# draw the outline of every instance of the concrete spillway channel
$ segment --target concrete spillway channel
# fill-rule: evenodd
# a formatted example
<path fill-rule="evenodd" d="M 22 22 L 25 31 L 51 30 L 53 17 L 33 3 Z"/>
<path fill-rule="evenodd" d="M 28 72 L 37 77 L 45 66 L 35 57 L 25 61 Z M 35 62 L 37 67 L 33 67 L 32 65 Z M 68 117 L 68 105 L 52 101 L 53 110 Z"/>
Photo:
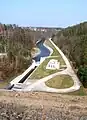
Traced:
<path fill-rule="evenodd" d="M 16 77 L 15 79 L 11 81 L 9 87 L 8 87 L 9 90 L 12 90 L 13 89 L 13 90 L 16 90 L 16 89 L 21 89 L 21 87 L 23 84 L 21 84 L 25 82 L 26 79 L 29 77 L 30 75 L 40 63 L 41 58 L 43 58 L 46 57 L 50 55 L 50 50 L 44 45 L 44 41 L 42 41 L 41 40 L 37 42 L 36 46 L 37 45 L 37 47 L 40 49 L 40 53 L 33 59 L 33 62 L 32 65 L 22 74 L 20 76 Z M 38 63 L 39 63 L 39 64 Z M 38 65 L 37 65 L 38 64 Z"/>
<path fill-rule="evenodd" d="M 32 64 L 25 72 L 11 81 L 9 87 L 8 85 L 7 89 L 10 90 L 14 88 L 16 84 L 20 84 L 24 83 L 24 82 L 34 70 L 35 70 L 36 66 Z M 29 70 L 29 68 L 30 68 L 30 69 Z"/>
<path fill-rule="evenodd" d="M 35 69 L 36 67 L 35 68 L 30 70 L 27 74 L 20 79 L 19 80 L 18 84 L 19 83 L 23 83 L 29 76 Z M 15 84 L 10 84 L 7 89 L 10 90 L 15 87 Z"/>

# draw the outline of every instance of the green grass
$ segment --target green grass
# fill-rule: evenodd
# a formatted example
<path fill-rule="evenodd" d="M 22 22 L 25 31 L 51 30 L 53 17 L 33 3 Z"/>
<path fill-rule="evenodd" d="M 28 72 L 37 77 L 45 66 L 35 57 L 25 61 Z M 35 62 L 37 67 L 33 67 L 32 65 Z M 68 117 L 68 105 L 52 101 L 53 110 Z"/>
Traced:
<path fill-rule="evenodd" d="M 30 79 L 40 79 L 44 77 L 49 76 L 51 74 L 58 72 L 58 70 L 50 70 L 46 69 L 46 65 L 47 65 L 50 59 L 51 59 L 53 58 L 48 58 L 42 63 L 41 64 L 34 72 L 30 77 Z"/>
<path fill-rule="evenodd" d="M 58 51 L 54 46 L 49 40 L 45 40 L 45 44 L 53 49 L 53 54 L 52 52 L 51 56 L 58 56 L 63 65 L 65 65 L 65 63 L 63 59 L 62 58 L 62 57 Z"/>
<path fill-rule="evenodd" d="M 45 44 L 46 44 L 53 49 L 53 52 L 51 56 L 45 59 L 45 60 L 33 73 L 30 77 L 29 79 L 40 79 L 50 75 L 59 71 L 61 70 L 48 70 L 47 71 L 46 66 L 51 59 L 55 59 L 59 61 L 60 63 L 60 68 L 64 68 L 61 66 L 66 64 L 65 63 L 61 56 L 57 50 L 48 39 L 47 41 L 46 39 Z"/>
<path fill-rule="evenodd" d="M 53 51 L 53 52 L 51 56 L 60 56 L 60 54 L 56 48 L 54 46 L 49 40 L 45 40 L 45 44 L 54 50 Z"/>
<path fill-rule="evenodd" d="M 45 82 L 45 83 L 48 87 L 60 89 L 72 87 L 74 83 L 73 82 L 72 78 L 68 75 L 59 75 L 55 77 Z"/>
<path fill-rule="evenodd" d="M 68 95 L 74 95 L 79 96 L 83 96 L 87 95 L 87 93 L 83 86 L 81 86 L 80 89 L 74 92 L 68 93 Z"/>
<path fill-rule="evenodd" d="M 30 77 L 30 79 L 40 79 L 44 77 L 48 76 L 54 73 L 61 71 L 62 70 L 59 70 L 55 69 L 57 70 L 52 70 L 46 69 L 46 67 L 48 63 L 51 59 L 55 59 L 59 61 L 60 61 L 60 68 L 62 68 L 61 64 L 62 66 L 63 64 L 63 62 L 60 57 L 53 57 L 51 58 L 50 56 L 48 59 L 47 57 L 43 63 L 41 63 L 41 64 L 34 72 Z"/>

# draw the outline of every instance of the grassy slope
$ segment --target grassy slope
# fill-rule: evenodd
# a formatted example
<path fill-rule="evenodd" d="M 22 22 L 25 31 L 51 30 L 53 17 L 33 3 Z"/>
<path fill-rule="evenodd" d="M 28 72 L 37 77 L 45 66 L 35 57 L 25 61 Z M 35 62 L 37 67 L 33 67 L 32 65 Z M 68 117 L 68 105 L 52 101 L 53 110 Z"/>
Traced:
<path fill-rule="evenodd" d="M 53 49 L 53 54 L 52 52 L 51 56 L 58 56 L 58 62 L 59 60 L 61 65 L 65 65 L 65 63 L 63 59 L 62 58 L 62 57 L 58 51 L 54 46 L 49 40 L 45 40 L 45 44 L 51 48 Z"/>
<path fill-rule="evenodd" d="M 58 70 L 47 70 L 45 69 L 46 65 L 48 62 L 50 58 L 47 58 L 34 72 L 30 77 L 30 79 L 35 79 L 33 80 L 43 78 L 45 76 L 47 76 L 53 73 L 58 72 Z M 76 91 L 77 92 L 67 93 L 70 95 L 81 95 L 79 96 L 87 95 L 87 92 L 83 89 L 85 88 L 81 87 L 80 90 Z M 53 57 L 54 56 L 58 56 L 58 58 L 60 54 L 58 52 L 50 42 L 51 41 L 47 41 L 46 39 L 45 43 L 54 50 L 54 51 L 51 56 Z M 64 80 L 63 84 L 63 86 L 65 82 Z M 57 58 L 55 57 L 54 57 L 55 59 Z M 68 82 L 70 82 L 69 80 Z M 64 63 L 64 62 L 63 61 L 63 63 Z M 66 80 L 67 82 L 67 79 Z"/>
<path fill-rule="evenodd" d="M 60 54 L 59 55 L 58 51 L 49 40 L 45 40 L 45 44 L 54 50 L 53 51 L 53 52 L 51 56 L 59 56 Z"/>
<path fill-rule="evenodd" d="M 48 87 L 56 88 L 60 89 L 64 88 L 68 88 L 72 86 L 73 85 L 73 81 L 71 77 L 68 75 L 59 75 L 47 81 L 46 84 Z"/>
<path fill-rule="evenodd" d="M 83 86 L 81 86 L 80 89 L 74 92 L 68 93 L 68 95 L 72 95 L 79 96 L 83 96 L 87 95 L 87 91 L 85 90 Z"/>
<path fill-rule="evenodd" d="M 50 58 L 46 58 L 46 60 L 34 71 L 34 73 L 30 76 L 30 79 L 40 79 L 49 75 L 55 73 L 61 70 L 46 70 L 46 66 L 47 65 L 50 59 L 57 59 L 58 61 L 60 61 L 60 65 L 65 65 L 65 63 L 61 56 L 56 49 L 50 42 L 49 40 L 46 40 L 45 44 L 46 44 L 53 49 L 54 52 L 52 54 L 51 56 L 52 56 L 52 58 L 50 57 Z M 58 56 L 58 57 L 55 57 L 55 56 Z M 60 66 L 62 68 L 62 66 Z M 54 56 L 54 57 L 53 56 Z"/>
<path fill-rule="evenodd" d="M 48 58 L 44 61 L 43 62 L 34 72 L 30 77 L 30 79 L 40 79 L 54 73 L 58 72 L 57 68 L 56 70 L 50 70 L 46 69 L 46 66 L 50 59 L 51 59 L 53 58 Z M 55 56 L 55 58 L 56 58 L 56 57 Z"/>

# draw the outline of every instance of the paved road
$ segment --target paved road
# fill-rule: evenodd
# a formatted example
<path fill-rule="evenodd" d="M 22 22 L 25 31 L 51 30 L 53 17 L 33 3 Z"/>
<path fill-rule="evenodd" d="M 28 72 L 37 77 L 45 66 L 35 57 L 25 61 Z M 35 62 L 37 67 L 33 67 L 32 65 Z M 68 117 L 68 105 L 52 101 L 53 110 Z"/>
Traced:
<path fill-rule="evenodd" d="M 37 81 L 29 86 L 25 88 L 24 87 L 24 91 L 40 91 L 51 92 L 64 93 L 71 92 L 75 91 L 79 89 L 81 85 L 81 83 L 80 83 L 78 78 L 74 72 L 68 60 L 61 50 L 50 40 L 52 39 L 49 39 L 50 41 L 58 51 L 61 55 L 65 62 L 67 67 L 64 71 L 58 72 L 56 73 L 41 79 Z M 74 82 L 74 85 L 72 87 L 63 89 L 59 89 L 51 88 L 47 86 L 46 86 L 45 82 L 50 79 L 56 76 L 57 75 L 62 75 L 63 74 L 67 74 L 71 76 Z"/>

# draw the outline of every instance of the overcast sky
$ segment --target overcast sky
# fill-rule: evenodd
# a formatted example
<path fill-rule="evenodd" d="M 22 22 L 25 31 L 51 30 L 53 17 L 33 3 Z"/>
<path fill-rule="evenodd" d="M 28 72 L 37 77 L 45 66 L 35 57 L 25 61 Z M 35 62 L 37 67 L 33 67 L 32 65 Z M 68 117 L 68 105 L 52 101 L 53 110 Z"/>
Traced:
<path fill-rule="evenodd" d="M 57 27 L 66 27 L 70 25 L 77 24 L 79 23 L 87 20 L 87 0 L 0 0 L 0 22 L 2 23 L 11 24 L 9 23 L 14 24 L 14 23 L 22 26 L 40 26 Z"/>

